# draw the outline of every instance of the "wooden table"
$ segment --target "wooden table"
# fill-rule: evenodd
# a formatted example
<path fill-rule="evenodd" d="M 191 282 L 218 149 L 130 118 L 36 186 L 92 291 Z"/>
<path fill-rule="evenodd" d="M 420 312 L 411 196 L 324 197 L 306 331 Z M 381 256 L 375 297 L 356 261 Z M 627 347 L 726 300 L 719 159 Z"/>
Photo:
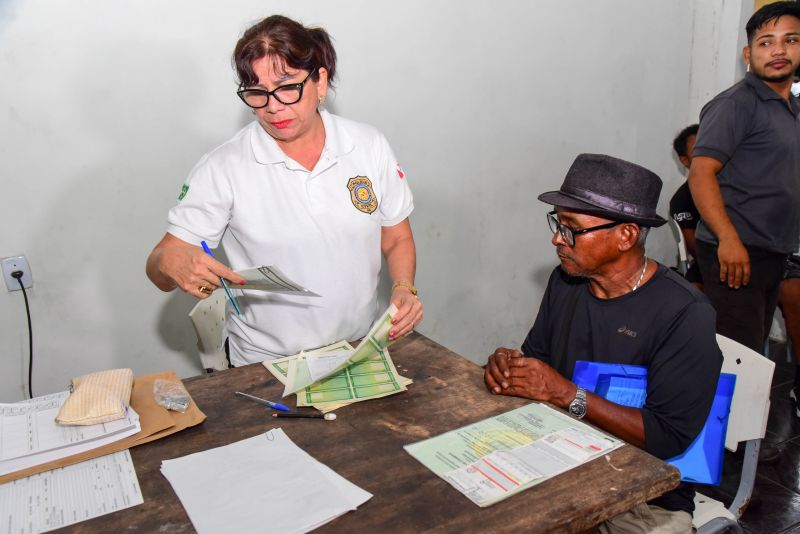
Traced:
<path fill-rule="evenodd" d="M 483 383 L 483 369 L 417 333 L 395 343 L 390 350 L 398 372 L 414 380 L 407 392 L 342 408 L 335 422 L 305 419 L 279 421 L 286 434 L 299 446 L 343 476 L 375 496 L 354 512 L 348 513 L 321 528 L 320 532 L 574 532 L 584 530 L 676 487 L 680 478 L 677 469 L 628 444 L 606 455 L 487 508 L 480 508 L 405 452 L 403 446 L 524 405 L 527 400 L 488 394 Z M 266 409 L 233 395 L 236 389 L 266 398 L 277 399 L 284 388 L 260 363 L 185 380 L 187 388 L 208 418 L 203 424 L 131 450 L 145 502 L 139 506 L 84 522 L 62 530 L 74 532 L 194 532 L 193 526 L 168 482 L 159 472 L 161 461 L 227 444 L 262 433 L 278 424 Z M 219 495 L 221 502 L 234 495 Z"/>

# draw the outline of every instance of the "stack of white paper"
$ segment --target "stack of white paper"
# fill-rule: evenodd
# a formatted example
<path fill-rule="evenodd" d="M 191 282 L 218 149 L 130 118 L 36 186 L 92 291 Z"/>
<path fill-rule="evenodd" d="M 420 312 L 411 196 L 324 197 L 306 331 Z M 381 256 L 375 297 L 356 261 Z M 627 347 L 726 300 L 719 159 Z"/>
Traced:
<path fill-rule="evenodd" d="M 137 433 L 141 430 L 138 414 L 129 406 L 126 416 L 122 419 L 102 424 L 82 426 L 68 426 L 57 424 L 55 419 L 61 406 L 69 396 L 69 392 L 65 391 L 16 403 L 0 404 L 0 475 L 6 474 L 96 448 Z"/>
<path fill-rule="evenodd" d="M 182 503 L 198 533 L 236 532 L 279 532 L 283 533 L 308 532 L 357 507 L 373 496 L 349 482 L 296 446 L 279 427 L 263 434 L 222 447 L 162 462 L 161 471 L 169 481 Z"/>
<path fill-rule="evenodd" d="M 59 528 L 143 503 L 141 491 L 129 451 L 125 450 L 112 454 L 34 475 L 1 485 L 0 492 L 0 531 L 21 534 L 34 534 Z"/>

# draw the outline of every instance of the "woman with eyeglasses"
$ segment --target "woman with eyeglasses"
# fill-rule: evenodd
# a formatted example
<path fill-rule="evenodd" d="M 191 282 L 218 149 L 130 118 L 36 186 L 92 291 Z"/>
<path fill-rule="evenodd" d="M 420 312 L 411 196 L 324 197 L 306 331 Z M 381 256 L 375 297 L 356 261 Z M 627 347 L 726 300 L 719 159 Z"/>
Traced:
<path fill-rule="evenodd" d="M 336 72 L 336 53 L 325 29 L 308 28 L 284 16 L 270 16 L 246 30 L 234 49 L 233 61 L 239 80 L 238 97 L 251 109 L 256 119 L 226 142 L 201 158 L 182 187 L 178 204 L 169 211 L 167 232 L 147 260 L 147 276 L 164 292 L 178 288 L 201 299 L 206 297 L 226 279 L 233 289 L 244 280 L 235 272 L 264 265 L 276 265 L 291 279 L 317 293 L 322 297 L 296 296 L 245 290 L 238 298 L 241 315 L 229 311 L 227 326 L 231 363 L 236 366 L 299 352 L 344 339 L 355 340 L 365 335 L 378 314 L 377 289 L 383 255 L 393 282 L 391 300 L 398 308 L 390 335 L 393 340 L 411 331 L 422 320 L 423 310 L 415 289 L 415 246 L 408 218 L 414 202 L 405 176 L 384 136 L 372 127 L 333 115 L 322 107 Z M 202 251 L 202 242 L 215 249 L 221 243 L 231 266 L 227 266 Z"/>

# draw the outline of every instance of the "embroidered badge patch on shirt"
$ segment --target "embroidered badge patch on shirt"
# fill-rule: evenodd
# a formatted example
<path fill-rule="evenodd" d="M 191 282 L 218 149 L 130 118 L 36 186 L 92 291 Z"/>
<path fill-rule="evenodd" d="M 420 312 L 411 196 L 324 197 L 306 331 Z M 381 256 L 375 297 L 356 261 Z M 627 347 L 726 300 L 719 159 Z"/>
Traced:
<path fill-rule="evenodd" d="M 183 184 L 181 191 L 177 198 L 179 201 L 183 199 L 186 195 L 189 189 L 189 185 L 187 184 Z"/>
<path fill-rule="evenodd" d="M 377 209 L 378 203 L 373 190 L 371 182 L 366 176 L 356 176 L 348 180 L 347 186 L 351 194 L 351 200 L 354 206 L 360 211 L 364 213 L 371 214 Z"/>

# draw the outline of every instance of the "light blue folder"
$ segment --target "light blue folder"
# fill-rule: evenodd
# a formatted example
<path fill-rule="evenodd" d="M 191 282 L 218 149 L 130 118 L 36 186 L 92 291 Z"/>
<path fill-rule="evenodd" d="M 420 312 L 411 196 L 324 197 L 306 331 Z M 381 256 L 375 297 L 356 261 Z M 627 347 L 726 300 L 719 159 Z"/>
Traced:
<path fill-rule="evenodd" d="M 700 433 L 685 452 L 666 461 L 680 470 L 682 481 L 714 485 L 719 485 L 721 479 L 725 439 L 728 419 L 736 378 L 733 374 L 721 373 L 711 410 L 704 426 Z M 640 408 L 645 404 L 647 385 L 647 369 L 641 366 L 582 361 L 577 361 L 574 369 L 573 381 L 579 386 L 620 405 Z"/>

